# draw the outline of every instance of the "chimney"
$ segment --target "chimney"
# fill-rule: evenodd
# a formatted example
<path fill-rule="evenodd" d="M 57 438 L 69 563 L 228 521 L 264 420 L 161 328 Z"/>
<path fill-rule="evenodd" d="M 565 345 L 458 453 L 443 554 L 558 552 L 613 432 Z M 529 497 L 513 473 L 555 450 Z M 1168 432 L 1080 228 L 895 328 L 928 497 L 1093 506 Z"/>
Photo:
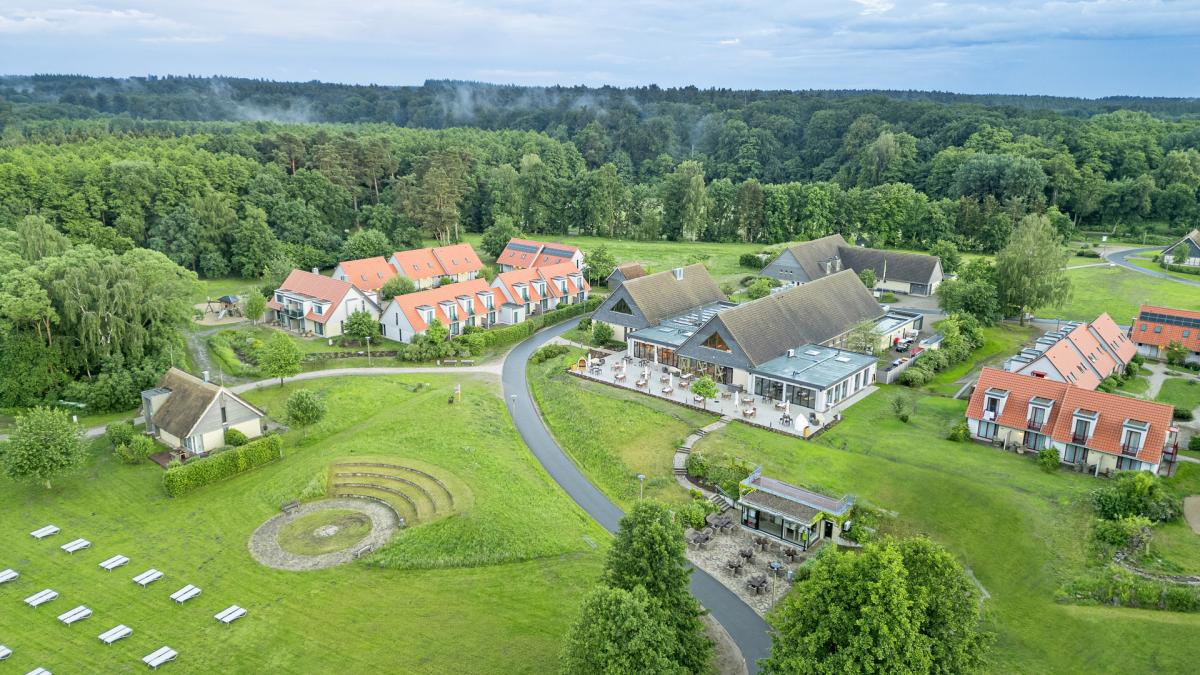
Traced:
<path fill-rule="evenodd" d="M 684 275 L 684 271 L 682 267 L 672 269 L 673 276 L 677 280 L 682 280 Z"/>
<path fill-rule="evenodd" d="M 842 271 L 842 265 L 840 257 L 834 255 L 833 259 L 834 271 Z"/>
<path fill-rule="evenodd" d="M 320 273 L 318 267 L 313 267 L 312 269 L 311 267 L 311 272 L 314 274 L 318 274 Z"/>
<path fill-rule="evenodd" d="M 793 349 L 788 349 L 787 352 L 787 357 L 792 359 L 795 355 L 795 350 Z"/>
<path fill-rule="evenodd" d="M 209 376 L 209 372 L 209 370 L 202 371 L 202 378 L 203 382 L 208 383 L 210 380 Z"/>

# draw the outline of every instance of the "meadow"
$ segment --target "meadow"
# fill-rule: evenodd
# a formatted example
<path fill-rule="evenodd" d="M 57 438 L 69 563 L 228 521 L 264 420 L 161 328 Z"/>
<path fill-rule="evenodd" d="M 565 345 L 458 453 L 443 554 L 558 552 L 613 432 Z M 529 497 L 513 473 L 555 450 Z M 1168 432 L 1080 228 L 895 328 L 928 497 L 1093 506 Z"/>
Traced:
<path fill-rule="evenodd" d="M 1064 604 L 1055 601 L 1061 583 L 1094 564 L 1087 542 L 1093 516 L 1087 493 L 1096 486 L 1095 479 L 1065 471 L 1046 474 L 1029 459 L 976 444 L 944 441 L 949 428 L 961 419 L 967 402 L 918 393 L 917 412 L 906 425 L 889 412 L 890 398 L 902 390 L 886 386 L 849 410 L 843 422 L 810 443 L 735 422 L 701 440 L 695 450 L 715 456 L 733 456 L 764 467 L 764 474 L 834 495 L 853 494 L 864 504 L 896 512 L 885 528 L 895 534 L 927 534 L 953 552 L 990 594 L 984 609 L 985 624 L 998 635 L 986 669 L 990 672 L 1186 672 L 1200 656 L 1200 649 L 1190 637 L 1200 628 L 1200 616 Z M 684 491 L 670 483 L 670 459 L 680 425 L 674 411 L 664 412 L 637 401 L 621 402 L 621 423 L 606 426 L 602 443 L 572 431 L 577 422 L 614 405 L 612 388 L 572 379 L 540 366 L 531 371 L 532 385 L 542 401 L 562 400 L 570 403 L 543 405 L 543 415 L 561 444 L 592 479 L 620 503 L 628 494 L 629 475 L 646 472 L 648 485 L 661 482 L 667 500 L 686 499 Z M 1184 558 L 1175 564 L 1189 567 L 1194 540 L 1165 536 L 1162 544 Z M 1193 491 L 1200 467 L 1184 466 L 1174 481 L 1182 490 Z M 664 437 L 644 437 L 645 429 L 670 428 Z"/>
<path fill-rule="evenodd" d="M 560 640 L 581 596 L 597 578 L 608 536 L 559 490 L 524 447 L 509 420 L 492 379 L 433 375 L 421 377 L 332 378 L 307 385 L 323 393 L 331 412 L 301 443 L 295 431 L 287 434 L 284 460 L 176 499 L 168 499 L 161 488 L 162 470 L 150 463 L 130 467 L 117 462 L 103 440 L 93 443 L 87 465 L 49 490 L 28 484 L 0 483 L 0 531 L 5 541 L 0 566 L 19 570 L 21 578 L 0 587 L 0 640 L 15 651 L 8 666 L 22 673 L 41 665 L 56 672 L 120 672 L 143 668 L 140 658 L 165 644 L 181 654 L 168 668 L 182 672 L 270 672 L 397 671 L 421 673 L 472 672 L 545 672 L 556 660 Z M 469 485 L 474 505 L 455 516 L 400 532 L 388 547 L 362 561 L 318 572 L 286 572 L 262 567 L 250 557 L 246 540 L 259 525 L 278 512 L 280 504 L 319 487 L 332 460 L 365 455 L 422 461 L 440 467 Z M 277 413 L 297 384 L 247 394 L 254 403 Z M 68 629 L 54 617 L 81 603 L 94 609 L 94 617 Z M 120 622 L 133 627 L 134 635 L 106 648 L 95 636 Z M 219 625 L 211 615 L 236 602 L 250 613 L 232 626 Z M 37 610 L 24 606 L 20 600 L 48 586 L 62 596 Z M 167 596 L 188 582 L 204 589 L 201 596 L 179 607 Z M 151 567 L 164 571 L 164 578 L 144 590 L 129 578 Z M 93 541 L 92 548 L 70 556 L 57 547 L 79 536 Z M 128 555 L 130 564 L 109 574 L 96 565 L 114 554 Z M 62 534 L 38 542 L 27 533 L 50 522 L 62 527 Z M 447 397 L 461 383 L 462 402 L 449 407 Z"/>
<path fill-rule="evenodd" d="M 1073 285 L 1072 298 L 1060 308 L 1048 307 L 1037 311 L 1038 317 L 1088 321 L 1105 312 L 1109 313 L 1118 324 L 1127 324 L 1136 314 L 1140 304 L 1152 304 L 1183 309 L 1200 310 L 1200 288 L 1150 276 L 1119 267 L 1091 267 L 1068 270 L 1067 274 Z"/>

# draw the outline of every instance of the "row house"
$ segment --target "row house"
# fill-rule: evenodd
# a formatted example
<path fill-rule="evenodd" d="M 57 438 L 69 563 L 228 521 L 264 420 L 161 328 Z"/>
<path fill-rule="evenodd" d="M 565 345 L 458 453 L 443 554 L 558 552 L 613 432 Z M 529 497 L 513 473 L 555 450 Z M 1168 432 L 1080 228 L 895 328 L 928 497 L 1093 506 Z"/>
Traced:
<path fill-rule="evenodd" d="M 497 258 L 497 263 L 501 272 L 550 266 L 569 263 L 577 270 L 584 270 L 584 256 L 581 250 L 576 247 L 564 244 L 528 240 L 513 237 Z"/>
<path fill-rule="evenodd" d="M 1078 322 L 1068 322 L 1055 331 L 1048 332 L 1005 362 L 1004 370 L 1065 383 L 1091 390 L 1096 389 L 1105 377 L 1123 372 L 1137 352 L 1136 346 L 1106 312 L 1089 324 Z"/>
<path fill-rule="evenodd" d="M 351 314 L 357 311 L 365 311 L 378 320 L 380 310 L 373 299 L 350 282 L 323 276 L 315 271 L 293 270 L 267 303 L 268 318 L 287 330 L 325 337 L 334 337 L 342 335 L 344 323 Z"/>
<path fill-rule="evenodd" d="M 474 280 L 480 275 L 483 265 L 478 255 L 470 244 L 463 243 L 455 245 L 417 249 L 393 253 L 388 261 L 398 274 L 412 280 L 418 289 L 432 288 L 440 285 L 443 278 L 448 278 L 454 283 Z"/>
<path fill-rule="evenodd" d="M 1124 470 L 1143 470 L 1157 473 L 1163 465 L 1177 460 L 1179 430 L 1172 425 L 1173 408 L 1169 405 L 1086 389 L 1072 384 L 984 367 L 970 400 L 966 414 L 971 438 L 1004 447 L 1035 452 L 1048 448 L 1056 449 L 1063 464 L 1075 465 L 1095 474 Z"/>
<path fill-rule="evenodd" d="M 499 294 L 490 287 L 485 279 L 475 279 L 398 296 L 392 299 L 384 309 L 380 320 L 383 337 L 398 342 L 409 343 L 422 334 L 435 319 L 448 328 L 450 336 L 462 335 L 468 327 L 489 328 L 499 323 Z"/>
<path fill-rule="evenodd" d="M 577 304 L 587 301 L 590 293 L 590 285 L 584 277 L 583 273 L 570 262 L 527 269 L 520 269 L 499 273 L 491 285 L 502 297 L 502 304 L 499 316 L 500 323 L 511 324 L 521 323 L 532 316 L 546 312 L 562 306 Z"/>
<path fill-rule="evenodd" d="M 1136 346 L 1138 352 L 1150 358 L 1165 359 L 1167 347 L 1174 343 L 1181 345 L 1187 352 L 1185 361 L 1200 364 L 1200 312 L 1148 305 L 1143 305 L 1130 327 L 1128 336 Z"/>

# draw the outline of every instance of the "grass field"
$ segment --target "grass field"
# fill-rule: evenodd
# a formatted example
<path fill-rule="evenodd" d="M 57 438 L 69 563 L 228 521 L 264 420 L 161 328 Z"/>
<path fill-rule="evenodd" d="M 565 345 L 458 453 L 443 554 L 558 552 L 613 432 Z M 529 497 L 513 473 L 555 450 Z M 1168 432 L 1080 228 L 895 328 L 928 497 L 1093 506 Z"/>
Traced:
<path fill-rule="evenodd" d="M 1013 355 L 1026 343 L 1032 340 L 1040 331 L 1032 326 L 1021 326 L 1012 322 L 983 328 L 985 343 L 972 354 L 971 358 L 939 373 L 926 385 L 925 389 L 942 396 L 954 396 L 962 386 L 958 381 L 970 373 L 984 366 L 992 366 L 999 367 L 1007 357 Z"/>
<path fill-rule="evenodd" d="M 1200 406 L 1200 382 L 1192 378 L 1170 378 L 1165 380 L 1156 400 L 1180 408 L 1194 410 Z"/>
<path fill-rule="evenodd" d="M 583 352 L 574 350 L 569 356 L 529 366 L 530 386 L 546 421 L 555 437 L 602 491 L 621 507 L 628 508 L 637 500 L 639 489 L 638 473 L 646 475 L 645 496 L 672 503 L 686 501 L 688 497 L 676 484 L 672 471 L 673 452 L 692 431 L 716 420 L 715 416 L 644 395 L 574 378 L 563 372 L 565 365 Z"/>
<path fill-rule="evenodd" d="M 282 527 L 277 536 L 277 541 L 283 550 L 302 555 L 318 555 L 342 550 L 358 542 L 371 531 L 371 522 L 368 516 L 358 511 L 346 509 L 329 509 L 302 516 Z M 331 534 L 321 534 L 318 529 L 327 527 L 337 529 Z"/>
<path fill-rule="evenodd" d="M 559 643 L 580 598 L 598 577 L 607 537 L 545 474 L 520 441 L 491 380 L 444 376 L 328 379 L 312 385 L 326 396 L 331 413 L 310 431 L 304 445 L 289 434 L 284 460 L 175 500 L 164 497 L 159 467 L 120 465 L 98 441 L 86 468 L 50 489 L 0 482 L 0 566 L 19 570 L 20 579 L 0 587 L 0 640 L 15 651 L 5 666 L 19 673 L 41 665 L 55 672 L 124 672 L 145 669 L 139 659 L 165 643 L 181 653 L 169 669 L 180 672 L 545 672 L 555 667 Z M 443 468 L 469 484 L 475 504 L 461 514 L 403 532 L 372 560 L 317 572 L 294 573 L 265 568 L 252 561 L 246 545 L 250 534 L 338 459 L 366 455 L 417 459 Z M 248 394 L 256 404 L 278 411 L 295 385 Z M 54 617 L 80 603 L 93 608 L 94 617 L 68 630 Z M 120 622 L 133 627 L 134 635 L 112 646 L 101 646 L 95 636 Z M 219 625 L 211 615 L 234 603 L 249 609 L 249 615 L 231 626 Z M 202 588 L 204 594 L 180 607 L 167 596 L 189 582 Z M 20 600 L 48 586 L 62 597 L 36 610 Z M 144 591 L 129 580 L 152 565 L 166 575 Z M 69 557 L 57 547 L 80 535 L 93 541 L 92 548 Z M 132 563 L 109 574 L 96 564 L 117 553 L 128 556 Z M 39 543 L 27 533 L 50 522 L 62 527 L 62 533 Z M 445 403 L 455 384 L 463 385 L 463 401 L 451 407 Z M 431 386 L 414 391 L 419 380 Z"/>
<path fill-rule="evenodd" d="M 1147 303 L 1184 309 L 1200 310 L 1200 288 L 1156 278 L 1118 267 L 1102 268 L 1068 269 L 1067 274 L 1073 283 L 1073 298 L 1061 308 L 1048 307 L 1038 311 L 1037 315 L 1048 319 L 1056 317 L 1071 320 L 1091 320 L 1106 311 L 1120 324 L 1128 323 L 1135 314 L 1140 304 Z"/>
<path fill-rule="evenodd" d="M 1096 480 L 1069 472 L 1044 473 L 1031 460 L 970 443 L 943 441 L 947 431 L 962 415 L 966 402 L 921 394 L 917 413 L 910 424 L 901 424 L 888 410 L 895 388 L 886 387 L 848 410 L 845 421 L 811 443 L 736 423 L 704 438 L 697 450 L 716 455 L 733 455 L 764 467 L 765 474 L 836 495 L 851 493 L 864 503 L 895 511 L 898 515 L 890 529 L 903 533 L 925 533 L 949 548 L 972 571 L 991 596 L 985 606 L 985 621 L 998 635 L 986 670 L 997 673 L 1124 672 L 1188 672 L 1200 655 L 1200 647 L 1190 638 L 1200 627 L 1200 615 L 1190 615 L 1058 604 L 1054 594 L 1063 581 L 1083 571 L 1088 563 L 1087 539 L 1092 513 L 1087 497 Z M 670 443 L 656 442 L 660 455 L 652 463 L 639 458 L 651 443 L 638 443 L 645 428 L 674 425 L 671 415 L 635 404 L 623 404 L 625 417 L 637 420 L 635 425 L 615 425 L 604 430 L 604 462 L 623 461 L 627 472 L 633 465 L 664 467 L 669 478 Z M 552 429 L 565 429 L 574 424 L 580 410 L 604 410 L 617 398 L 610 388 L 554 377 L 540 367 L 530 374 L 543 397 L 561 397 L 571 404 L 542 409 Z M 605 484 L 589 457 L 596 449 L 579 447 L 589 439 L 559 432 L 557 437 L 595 481 Z"/>

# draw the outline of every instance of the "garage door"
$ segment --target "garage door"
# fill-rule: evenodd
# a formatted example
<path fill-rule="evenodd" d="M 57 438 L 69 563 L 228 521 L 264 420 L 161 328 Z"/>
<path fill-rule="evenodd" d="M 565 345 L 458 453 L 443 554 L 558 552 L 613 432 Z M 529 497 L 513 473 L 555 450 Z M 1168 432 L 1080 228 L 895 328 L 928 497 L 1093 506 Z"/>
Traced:
<path fill-rule="evenodd" d="M 910 293 L 916 295 L 928 295 L 928 284 L 915 284 L 910 284 Z"/>

